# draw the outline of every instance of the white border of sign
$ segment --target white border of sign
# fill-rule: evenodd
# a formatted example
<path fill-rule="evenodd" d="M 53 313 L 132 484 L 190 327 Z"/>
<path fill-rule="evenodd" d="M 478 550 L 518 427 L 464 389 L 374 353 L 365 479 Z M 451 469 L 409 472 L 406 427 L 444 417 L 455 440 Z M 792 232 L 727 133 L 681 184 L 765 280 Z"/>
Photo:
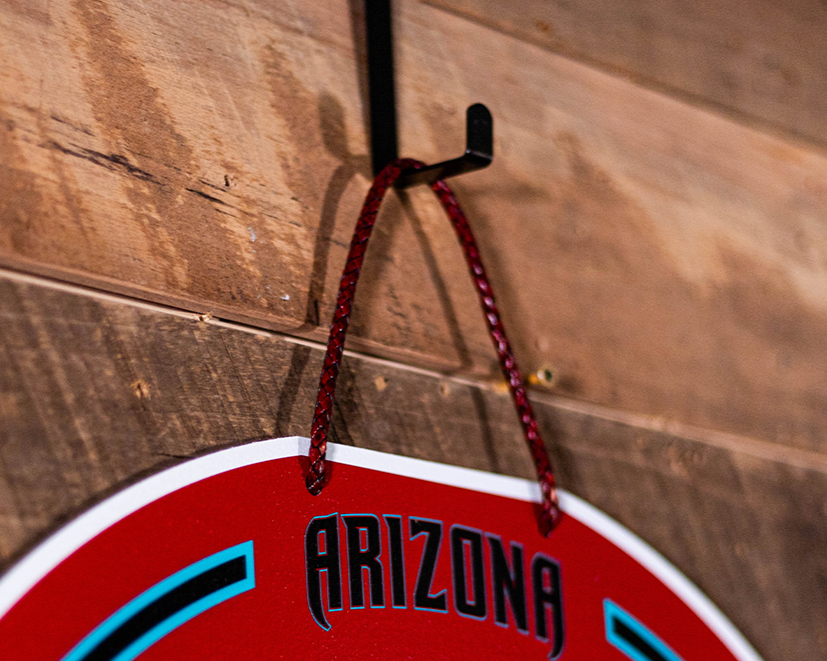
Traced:
<path fill-rule="evenodd" d="M 0 580 L 0 619 L 39 581 L 76 550 L 118 521 L 154 501 L 177 490 L 206 478 L 249 465 L 278 459 L 308 455 L 309 440 L 298 436 L 257 442 L 220 451 L 184 462 L 141 481 L 108 498 L 63 527 L 25 556 Z M 713 603 L 681 573 L 655 550 L 617 522 L 576 496 L 560 491 L 560 503 L 563 510 L 613 543 L 644 566 L 687 604 L 724 643 L 739 661 L 762 661 L 757 653 Z M 472 490 L 529 502 L 540 502 L 540 491 L 537 482 L 329 443 L 327 456 L 330 461 Z"/>

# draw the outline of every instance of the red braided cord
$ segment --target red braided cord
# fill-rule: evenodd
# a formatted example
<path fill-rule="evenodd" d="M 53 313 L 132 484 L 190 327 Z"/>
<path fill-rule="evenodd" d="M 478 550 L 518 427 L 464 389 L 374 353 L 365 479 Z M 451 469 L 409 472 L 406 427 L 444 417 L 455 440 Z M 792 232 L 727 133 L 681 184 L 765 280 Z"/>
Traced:
<path fill-rule="evenodd" d="M 423 163 L 410 159 L 397 159 L 384 168 L 376 178 L 367 196 L 355 229 L 341 282 L 320 379 L 320 383 L 311 432 L 310 463 L 306 479 L 307 488 L 313 496 L 319 494 L 324 486 L 326 474 L 325 454 L 337 378 L 358 279 L 371 233 L 383 198 L 387 190 L 405 169 L 423 167 Z M 441 180 L 431 185 L 450 218 L 465 254 L 466 259 L 503 372 L 511 392 L 535 466 L 543 497 L 539 524 L 542 534 L 547 536 L 560 520 L 561 514 L 551 466 L 526 391 L 503 326 L 470 226 L 451 189 Z"/>

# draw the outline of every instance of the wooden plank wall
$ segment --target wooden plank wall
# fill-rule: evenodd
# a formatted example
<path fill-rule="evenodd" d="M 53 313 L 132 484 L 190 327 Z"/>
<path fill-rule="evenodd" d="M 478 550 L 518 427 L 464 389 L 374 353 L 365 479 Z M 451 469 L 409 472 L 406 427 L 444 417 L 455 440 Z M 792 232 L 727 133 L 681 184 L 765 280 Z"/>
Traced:
<path fill-rule="evenodd" d="M 660 91 L 767 130 L 802 139 L 823 148 L 827 143 L 827 121 L 822 110 L 827 88 L 827 55 L 822 47 L 827 26 L 827 10 L 820 0 L 792 0 L 781 4 L 770 0 L 728 0 L 687 4 L 672 0 L 637 0 L 633 3 L 613 1 L 546 2 L 539 0 L 505 3 L 494 0 L 425 0 L 431 4 L 525 40 Z"/>
<path fill-rule="evenodd" d="M 640 2 L 492 3 L 485 0 L 409 0 L 396 3 L 401 144 L 404 154 L 435 161 L 462 149 L 464 106 L 482 100 L 495 113 L 496 164 L 455 184 L 474 226 L 520 361 L 528 373 L 550 365 L 556 379 L 532 394 L 563 486 L 607 511 L 658 548 L 718 603 L 768 661 L 827 656 L 827 406 L 827 175 L 818 47 L 825 33 L 824 5 L 694 4 Z M 0 568 L 10 563 L 63 521 L 136 478 L 207 449 L 278 435 L 307 433 L 324 338 L 352 225 L 368 180 L 362 5 L 358 0 L 271 2 L 132 0 L 0 1 Z M 360 288 L 334 431 L 340 442 L 527 477 L 530 468 L 454 238 L 427 190 L 391 197 L 382 213 Z"/>

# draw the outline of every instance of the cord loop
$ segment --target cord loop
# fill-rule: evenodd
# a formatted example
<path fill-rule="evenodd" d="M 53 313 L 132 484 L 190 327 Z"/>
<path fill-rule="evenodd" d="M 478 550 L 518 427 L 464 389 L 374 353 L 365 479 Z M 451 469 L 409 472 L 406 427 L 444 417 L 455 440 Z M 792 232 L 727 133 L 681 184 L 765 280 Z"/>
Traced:
<path fill-rule="evenodd" d="M 397 159 L 385 167 L 377 176 L 367 195 L 356 226 L 341 281 L 320 379 L 319 389 L 311 431 L 311 443 L 308 457 L 310 462 L 306 478 L 307 490 L 317 496 L 325 486 L 327 437 L 331 419 L 337 379 L 358 279 L 374 224 L 385 193 L 405 169 L 421 169 L 425 164 L 412 159 Z M 542 494 L 542 504 L 539 520 L 540 532 L 547 537 L 559 522 L 561 515 L 552 469 L 524 384 L 509 343 L 469 224 L 452 191 L 442 180 L 431 185 L 452 223 L 464 252 L 471 276 L 478 294 L 485 319 L 497 353 L 502 371 L 510 390 L 535 467 Z"/>

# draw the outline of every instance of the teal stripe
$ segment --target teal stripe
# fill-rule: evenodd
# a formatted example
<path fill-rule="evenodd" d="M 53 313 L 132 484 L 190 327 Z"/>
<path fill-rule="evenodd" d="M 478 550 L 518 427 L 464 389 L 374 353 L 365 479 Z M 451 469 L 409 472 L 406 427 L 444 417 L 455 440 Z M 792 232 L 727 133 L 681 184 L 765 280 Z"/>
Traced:
<path fill-rule="evenodd" d="M 604 599 L 604 610 L 607 641 L 634 661 L 653 661 L 650 655 L 646 654 L 617 634 L 614 623 L 620 621 L 644 641 L 658 654 L 662 657 L 663 661 L 684 661 L 656 635 L 633 616 L 609 599 Z"/>
<path fill-rule="evenodd" d="M 255 587 L 253 552 L 253 541 L 247 541 L 207 557 L 179 571 L 153 586 L 118 610 L 89 634 L 60 661 L 81 661 L 114 631 L 140 611 L 189 580 L 215 567 L 240 557 L 245 557 L 246 577 L 242 580 L 212 593 L 170 616 L 148 631 L 117 655 L 112 661 L 131 661 L 153 644 L 176 628 L 198 615 L 218 604 Z"/>

